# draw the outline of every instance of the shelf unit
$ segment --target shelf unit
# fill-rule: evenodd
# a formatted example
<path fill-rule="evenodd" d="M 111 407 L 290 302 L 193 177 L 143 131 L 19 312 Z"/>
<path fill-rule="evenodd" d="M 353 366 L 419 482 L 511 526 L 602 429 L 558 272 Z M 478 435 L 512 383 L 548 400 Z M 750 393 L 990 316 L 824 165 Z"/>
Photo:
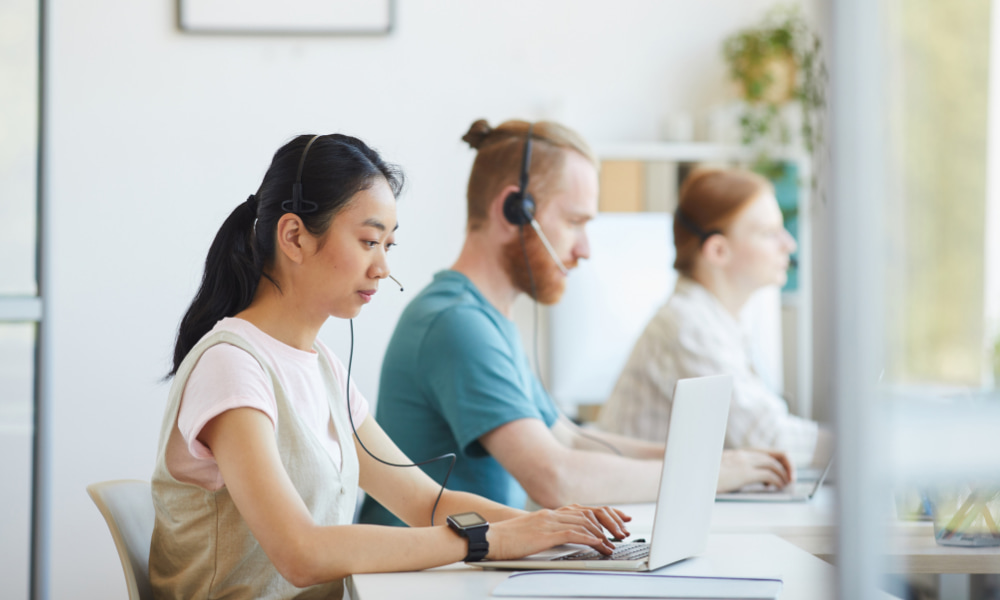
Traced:
<path fill-rule="evenodd" d="M 811 161 L 807 155 L 792 150 L 774 153 L 773 158 L 796 164 L 798 171 L 798 290 L 782 293 L 783 364 L 784 368 L 785 393 L 795 414 L 807 418 L 812 418 L 812 250 L 811 220 L 812 191 L 810 183 L 812 178 Z M 746 165 L 752 160 L 752 154 L 747 148 L 737 145 L 691 142 L 685 143 L 663 142 L 619 142 L 598 144 L 593 148 L 600 161 L 636 161 L 648 163 L 710 163 L 736 165 Z"/>

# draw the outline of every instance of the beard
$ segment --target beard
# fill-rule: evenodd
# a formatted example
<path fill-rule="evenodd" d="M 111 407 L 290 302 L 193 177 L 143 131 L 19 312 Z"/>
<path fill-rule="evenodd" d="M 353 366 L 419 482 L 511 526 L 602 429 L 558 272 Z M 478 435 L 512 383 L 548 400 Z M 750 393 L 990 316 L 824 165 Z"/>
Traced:
<path fill-rule="evenodd" d="M 541 304 L 552 305 L 558 302 L 565 291 L 566 279 L 545 248 L 534 229 L 525 225 L 521 230 L 524 237 L 524 250 L 519 239 L 514 239 L 503 247 L 504 269 L 516 289 L 527 294 Z M 576 260 L 571 263 L 565 263 L 567 270 L 576 267 Z M 532 278 L 534 285 L 534 295 L 532 291 Z M 528 256 L 525 262 L 525 251 Z"/>

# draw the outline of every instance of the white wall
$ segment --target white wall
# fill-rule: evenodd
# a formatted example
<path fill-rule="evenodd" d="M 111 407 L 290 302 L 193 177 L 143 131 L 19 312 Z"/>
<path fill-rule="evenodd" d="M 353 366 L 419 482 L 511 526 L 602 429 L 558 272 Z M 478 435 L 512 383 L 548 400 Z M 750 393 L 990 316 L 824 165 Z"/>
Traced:
<path fill-rule="evenodd" d="M 382 354 L 403 304 L 456 256 L 463 234 L 465 177 L 474 154 L 459 140 L 474 118 L 555 117 L 576 128 L 593 142 L 656 139 L 661 116 L 676 109 L 698 113 L 728 94 L 719 43 L 726 34 L 756 21 L 772 0 L 661 1 L 531 0 L 480 1 L 404 0 L 397 3 L 395 30 L 387 38 L 187 36 L 175 30 L 173 1 L 53 0 L 47 2 L 47 87 L 45 157 L 45 287 L 49 348 L 48 410 L 50 597 L 98 598 L 125 597 L 118 560 L 102 520 L 83 490 L 89 482 L 117 478 L 149 478 L 167 386 L 159 381 L 168 368 L 177 322 L 196 289 L 207 247 L 224 216 L 256 188 L 274 150 L 295 133 L 340 131 L 360 136 L 406 169 L 410 184 L 399 205 L 400 230 L 392 267 L 408 291 L 402 295 L 387 286 L 356 322 L 355 374 L 361 389 L 374 398 Z M 346 357 L 346 325 L 331 322 L 322 338 Z"/>

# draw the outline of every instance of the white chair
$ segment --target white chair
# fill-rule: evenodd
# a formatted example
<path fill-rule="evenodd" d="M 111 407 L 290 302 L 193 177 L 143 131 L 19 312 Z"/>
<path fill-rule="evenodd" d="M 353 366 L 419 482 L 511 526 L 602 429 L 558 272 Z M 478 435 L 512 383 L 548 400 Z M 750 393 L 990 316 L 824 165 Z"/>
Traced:
<path fill-rule="evenodd" d="M 155 514 L 149 482 L 136 480 L 117 480 L 94 483 L 88 486 L 87 491 L 107 522 L 123 568 L 130 600 L 151 600 L 153 596 L 149 577 L 148 564 Z"/>

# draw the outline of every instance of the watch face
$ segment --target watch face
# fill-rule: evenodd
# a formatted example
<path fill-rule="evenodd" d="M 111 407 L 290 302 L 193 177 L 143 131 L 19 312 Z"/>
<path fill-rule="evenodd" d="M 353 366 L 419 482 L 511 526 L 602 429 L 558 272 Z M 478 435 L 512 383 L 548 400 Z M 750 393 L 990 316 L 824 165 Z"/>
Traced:
<path fill-rule="evenodd" d="M 472 512 L 453 515 L 451 515 L 451 519 L 462 528 L 471 527 L 488 523 L 485 519 L 476 513 Z"/>

